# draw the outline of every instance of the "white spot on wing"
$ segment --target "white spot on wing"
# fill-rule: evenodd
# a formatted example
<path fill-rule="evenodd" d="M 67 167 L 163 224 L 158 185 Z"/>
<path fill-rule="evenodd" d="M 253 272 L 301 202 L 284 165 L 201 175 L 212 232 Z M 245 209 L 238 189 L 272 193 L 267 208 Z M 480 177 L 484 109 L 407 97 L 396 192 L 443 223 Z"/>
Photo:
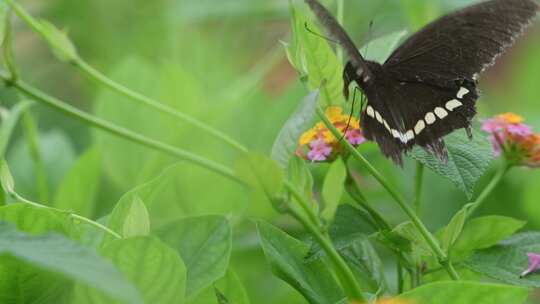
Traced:
<path fill-rule="evenodd" d="M 441 107 L 436 107 L 434 111 L 438 118 L 439 117 L 441 119 L 446 118 L 444 117 L 448 116 L 448 112 Z"/>
<path fill-rule="evenodd" d="M 459 100 L 458 100 L 455 99 L 448 101 L 445 106 L 449 111 L 452 111 L 457 108 L 463 105 L 462 104 Z"/>
<path fill-rule="evenodd" d="M 366 110 L 367 115 L 373 118 L 375 117 L 375 112 L 372 106 L 369 105 Z"/>
<path fill-rule="evenodd" d="M 382 117 L 378 111 L 375 111 L 375 116 L 378 122 L 382 124 L 383 122 L 383 121 Z"/>
<path fill-rule="evenodd" d="M 414 134 L 413 130 L 410 130 L 405 133 L 405 138 L 407 142 L 412 140 L 415 137 Z"/>
<path fill-rule="evenodd" d="M 396 138 L 400 138 L 401 136 L 400 132 L 396 131 L 398 130 L 392 129 L 391 132 L 393 137 Z"/>
<path fill-rule="evenodd" d="M 389 125 L 386 120 L 383 120 L 383 123 L 386 129 L 390 132 L 391 132 L 391 129 Z"/>
<path fill-rule="evenodd" d="M 425 126 L 426 126 L 424 121 L 423 120 L 419 120 L 415 126 L 414 129 L 414 133 L 415 131 L 416 135 L 418 135 L 424 130 Z"/>
<path fill-rule="evenodd" d="M 425 116 L 425 120 L 428 125 L 430 125 L 434 123 L 435 123 L 436 119 L 436 118 L 433 112 L 428 112 Z"/>
<path fill-rule="evenodd" d="M 467 88 L 463 87 L 461 87 L 457 94 L 457 96 L 460 100 L 461 99 L 470 92 Z"/>

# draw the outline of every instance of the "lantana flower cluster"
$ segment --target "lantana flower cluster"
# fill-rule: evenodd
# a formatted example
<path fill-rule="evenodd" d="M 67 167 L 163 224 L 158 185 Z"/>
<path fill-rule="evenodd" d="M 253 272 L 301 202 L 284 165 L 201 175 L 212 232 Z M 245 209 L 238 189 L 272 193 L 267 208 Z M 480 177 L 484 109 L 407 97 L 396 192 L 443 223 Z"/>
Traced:
<path fill-rule="evenodd" d="M 490 119 L 485 120 L 482 125 L 482 130 L 490 134 L 490 139 L 493 145 L 494 152 L 495 156 L 499 156 L 503 155 L 512 165 L 519 165 L 533 167 L 540 167 L 540 134 L 534 133 L 531 127 L 523 123 L 523 118 L 513 113 L 505 113 L 496 116 Z"/>
<path fill-rule="evenodd" d="M 303 133 L 299 140 L 299 146 L 296 152 L 298 156 L 311 161 L 316 162 L 333 161 L 342 151 L 339 143 L 339 139 L 335 137 L 323 122 L 318 122 L 314 127 Z M 342 108 L 338 106 L 332 106 L 325 109 L 325 114 L 331 123 L 342 133 L 344 133 L 343 140 L 346 140 L 354 146 L 357 146 L 365 142 L 366 140 L 361 130 L 358 119 L 344 114 Z"/>

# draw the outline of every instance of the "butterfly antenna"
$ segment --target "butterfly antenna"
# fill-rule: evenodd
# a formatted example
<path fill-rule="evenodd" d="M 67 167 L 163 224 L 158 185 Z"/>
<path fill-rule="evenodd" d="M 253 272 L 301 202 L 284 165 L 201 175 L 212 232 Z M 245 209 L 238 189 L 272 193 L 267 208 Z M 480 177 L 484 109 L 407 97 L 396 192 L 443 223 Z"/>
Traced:
<path fill-rule="evenodd" d="M 366 45 L 366 48 L 364 56 L 366 56 L 367 57 L 369 49 L 370 42 L 372 39 L 372 32 L 374 21 L 372 20 L 371 19 L 369 23 L 368 34 L 368 41 Z"/>
<path fill-rule="evenodd" d="M 338 142 L 341 142 L 344 138 L 350 126 L 350 123 L 352 119 L 352 117 L 354 113 L 354 108 L 356 97 L 356 90 L 357 92 L 356 86 L 353 92 L 353 97 L 352 102 L 351 109 L 347 124 L 341 137 Z"/>
<path fill-rule="evenodd" d="M 330 38 L 327 37 L 314 31 L 310 29 L 307 22 L 305 22 L 305 29 L 310 33 L 316 36 L 324 39 L 329 42 L 336 44 L 339 44 L 339 42 Z"/>

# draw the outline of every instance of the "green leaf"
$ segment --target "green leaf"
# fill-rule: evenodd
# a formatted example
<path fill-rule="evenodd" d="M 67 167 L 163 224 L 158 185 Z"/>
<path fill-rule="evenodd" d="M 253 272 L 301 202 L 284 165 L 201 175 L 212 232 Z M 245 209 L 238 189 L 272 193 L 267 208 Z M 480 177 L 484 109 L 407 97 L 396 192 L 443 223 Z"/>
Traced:
<path fill-rule="evenodd" d="M 329 233 L 335 247 L 339 251 L 351 246 L 359 240 L 363 240 L 366 236 L 375 233 L 371 219 L 367 213 L 360 209 L 348 204 L 343 204 L 338 207 L 334 220 L 329 228 Z M 317 259 L 325 255 L 325 253 L 317 242 L 312 242 L 310 252 L 306 260 Z"/>
<path fill-rule="evenodd" d="M 328 221 L 332 220 L 334 216 L 344 191 L 344 185 L 347 175 L 346 168 L 344 162 L 340 159 L 338 159 L 332 163 L 325 177 L 322 189 L 322 197 L 324 204 L 324 208 L 321 213 L 322 218 Z"/>
<path fill-rule="evenodd" d="M 339 250 L 339 252 L 344 258 L 346 262 L 350 265 L 356 276 L 364 287 L 366 292 L 376 293 L 386 289 L 387 285 L 384 274 L 384 268 L 380 257 L 367 236 L 363 236 L 362 238 L 358 238 L 348 246 Z"/>
<path fill-rule="evenodd" d="M 14 180 L 7 163 L 3 158 L 0 158 L 0 183 L 3 191 L 7 194 L 14 193 L 15 189 L 15 187 Z"/>
<path fill-rule="evenodd" d="M 98 190 L 101 164 L 100 159 L 100 154 L 98 149 L 94 148 L 87 151 L 75 162 L 61 182 L 54 198 L 54 207 L 64 210 L 69 210 L 82 216 L 92 217 L 94 209 L 94 200 Z"/>
<path fill-rule="evenodd" d="M 526 222 L 503 216 L 496 216 L 494 215 L 475 218 L 467 222 L 460 236 L 457 240 L 452 249 L 452 259 L 454 260 L 467 257 L 471 254 L 473 250 L 488 248 L 494 245 L 498 242 L 510 236 L 525 226 Z"/>
<path fill-rule="evenodd" d="M 463 281 L 446 281 L 427 284 L 404 293 L 395 300 L 409 300 L 416 304 L 446 304 L 450 303 L 471 304 L 482 304 L 505 303 L 519 304 L 524 303 L 527 299 L 529 291 L 527 289 L 513 286 Z"/>
<path fill-rule="evenodd" d="M 285 233 L 269 224 L 258 220 L 257 225 L 260 241 L 267 260 L 272 268 L 272 272 L 278 277 L 289 284 L 299 292 L 311 303 L 323 304 L 336 303 L 344 298 L 343 293 L 329 269 L 321 259 L 306 262 L 305 258 L 309 250 L 309 246 L 291 237 Z"/>
<path fill-rule="evenodd" d="M 525 233 L 517 234 L 493 247 L 475 252 L 465 263 L 465 265 L 475 271 L 497 280 L 516 285 L 528 287 L 540 287 L 540 273 L 536 273 L 520 278 L 520 274 L 528 267 L 528 263 L 527 252 L 540 252 L 540 233 L 536 232 Z"/>
<path fill-rule="evenodd" d="M 289 161 L 294 154 L 298 145 L 298 140 L 301 136 L 303 132 L 310 128 L 314 122 L 315 118 L 315 110 L 317 106 L 320 91 L 316 90 L 305 97 L 298 107 L 285 123 L 281 129 L 276 139 L 273 144 L 271 154 L 271 158 L 277 161 L 282 167 L 286 167 Z"/>
<path fill-rule="evenodd" d="M 135 285 L 142 294 L 145 303 L 184 303 L 184 298 L 186 283 L 186 269 L 182 261 L 177 252 L 170 248 L 154 237 L 134 237 L 134 238 L 115 240 L 103 247 L 101 251 L 103 255 L 111 260 L 118 267 L 125 277 Z M 74 303 L 121 303 L 112 300 L 101 293 L 81 285 L 76 287 L 74 298 Z"/>
<path fill-rule="evenodd" d="M 292 23 L 293 33 L 293 42 L 288 50 L 293 65 L 301 75 L 308 77 L 308 84 L 311 90 L 321 88 L 323 101 L 328 105 L 341 103 L 343 99 L 342 95 L 343 89 L 343 77 L 342 79 L 343 67 L 336 55 L 326 40 L 312 33 L 324 33 L 317 26 L 310 21 L 296 8 L 291 6 Z M 309 30 L 306 29 L 306 25 Z"/>
<path fill-rule="evenodd" d="M 301 159 L 300 157 L 294 156 L 289 163 L 287 169 L 288 181 L 297 189 L 302 190 L 305 196 L 311 198 L 313 191 L 313 177 L 309 169 L 306 164 L 305 160 Z"/>
<path fill-rule="evenodd" d="M 3 118 L 1 122 L 0 129 L 0 158 L 4 158 L 5 154 L 7 150 L 8 144 L 13 131 L 22 113 L 33 103 L 29 101 L 24 101 L 16 104 L 9 112 L 7 118 Z"/>
<path fill-rule="evenodd" d="M 67 218 L 65 215 L 42 208 L 33 207 L 23 203 L 15 203 L 0 207 L 0 221 L 7 222 L 15 225 L 17 229 L 26 233 L 37 235 L 40 234 L 53 231 L 62 234 L 68 234 L 71 232 L 68 224 Z"/>
<path fill-rule="evenodd" d="M 380 37 L 375 39 L 371 41 L 361 48 L 361 52 L 367 60 L 374 61 L 383 64 L 390 55 L 399 44 L 403 38 L 407 35 L 407 30 L 395 32 Z"/>
<path fill-rule="evenodd" d="M 264 192 L 266 196 L 270 199 L 278 198 L 281 194 L 282 186 L 283 188 L 284 174 L 283 169 L 273 160 L 261 154 L 249 153 L 241 157 L 237 162 L 235 167 L 237 176 L 240 178 L 254 189 Z"/>
<path fill-rule="evenodd" d="M 191 298 L 220 278 L 224 276 L 227 270 L 232 248 L 232 233 L 231 228 L 228 222 L 224 217 L 218 216 L 202 216 L 200 217 L 191 217 L 178 220 L 163 227 L 157 232 L 161 239 L 170 246 L 176 249 L 180 254 L 186 266 L 187 272 L 187 279 L 186 298 Z"/>
<path fill-rule="evenodd" d="M 109 218 L 108 227 L 120 234 L 125 238 L 135 236 L 141 236 L 148 235 L 150 228 L 150 221 L 148 212 L 144 203 L 140 197 L 136 194 L 124 196 L 115 206 Z M 103 242 L 105 244 L 115 239 L 110 235 L 105 235 Z"/>
<path fill-rule="evenodd" d="M 73 62 L 79 58 L 77 51 L 75 47 L 65 32 L 62 31 L 57 28 L 51 23 L 45 20 L 40 20 L 39 25 L 39 29 L 41 33 L 51 48 L 54 54 L 59 60 L 67 62 Z"/>
<path fill-rule="evenodd" d="M 123 224 L 122 234 L 124 238 L 139 236 L 144 236 L 149 235 L 150 231 L 150 221 L 148 212 L 144 203 L 139 197 L 135 196 L 129 209 Z"/>
<path fill-rule="evenodd" d="M 429 246 L 426 242 L 424 238 L 411 221 L 407 221 L 395 227 L 392 231 L 392 233 L 397 235 L 410 241 L 413 246 L 412 249 L 416 249 L 419 253 L 423 255 L 428 256 L 432 254 L 431 248 Z"/>
<path fill-rule="evenodd" d="M 216 296 L 218 303 L 241 304 L 249 304 L 250 302 L 246 291 L 242 283 L 238 277 L 235 272 L 229 269 L 224 277 L 218 280 L 214 285 Z"/>
<path fill-rule="evenodd" d="M 446 145 L 448 150 L 448 162 L 444 163 L 430 153 L 418 147 L 414 148 L 410 155 L 414 159 L 419 161 L 426 166 L 438 174 L 450 180 L 455 186 L 466 194 L 469 199 L 472 197 L 475 185 L 479 178 L 486 172 L 493 158 L 492 147 L 486 136 L 478 131 L 473 130 L 473 140 L 469 141 L 465 131 L 461 130 L 453 133 L 445 138 Z"/>
<path fill-rule="evenodd" d="M 455 214 L 447 226 L 443 229 L 442 236 L 441 246 L 444 251 L 448 252 L 451 247 L 456 241 L 460 235 L 463 229 L 466 220 L 469 214 L 469 210 L 473 207 L 473 204 L 467 204 L 460 210 Z"/>
<path fill-rule="evenodd" d="M 68 239 L 58 234 L 48 234 L 36 236 L 20 232 L 11 224 L 0 223 L 0 254 L 8 254 L 20 260 L 46 270 L 55 272 L 88 285 L 110 295 L 111 297 L 125 300 L 131 303 L 141 303 L 140 297 L 136 289 L 122 278 L 119 272 L 111 264 L 100 257 L 92 250 Z"/>
<path fill-rule="evenodd" d="M 9 22 L 8 17 L 9 19 L 10 10 L 8 5 L 5 1 L 1 1 L 0 4 L 0 43 L 4 43 L 6 27 L 7 22 Z"/>

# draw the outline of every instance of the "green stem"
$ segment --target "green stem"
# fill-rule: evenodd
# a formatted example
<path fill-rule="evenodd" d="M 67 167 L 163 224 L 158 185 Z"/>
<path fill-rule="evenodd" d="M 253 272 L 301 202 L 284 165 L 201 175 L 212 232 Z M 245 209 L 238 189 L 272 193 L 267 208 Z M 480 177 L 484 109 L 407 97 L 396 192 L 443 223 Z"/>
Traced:
<path fill-rule="evenodd" d="M 190 116 L 137 92 L 134 91 L 110 79 L 85 62 L 82 58 L 78 57 L 70 62 L 90 78 L 116 92 L 129 98 L 134 101 L 141 103 L 162 113 L 183 121 L 194 126 L 200 130 L 204 131 L 243 153 L 247 152 L 247 148 L 227 135 L 217 130 Z M 19 17 L 23 20 L 37 33 L 43 37 L 47 37 L 46 36 L 39 22 L 26 12 L 22 7 L 11 0 L 7 0 L 8 3 Z"/>
<path fill-rule="evenodd" d="M 40 201 L 49 201 L 49 197 L 50 193 L 48 186 L 48 180 L 40 149 L 39 144 L 38 133 L 35 120 L 32 115 L 30 111 L 26 111 L 23 115 L 22 120 L 24 128 L 25 137 L 26 137 L 29 149 L 35 169 L 36 175 L 36 182 L 39 194 Z"/>
<path fill-rule="evenodd" d="M 374 167 L 365 159 L 363 155 L 358 152 L 347 140 L 341 142 L 351 154 L 383 187 L 391 196 L 410 219 L 413 224 L 418 230 L 425 240 L 441 265 L 446 269 L 452 279 L 457 280 L 460 278 L 453 268 L 446 255 L 439 245 L 437 240 L 436 240 L 413 210 L 398 193 Z M 340 138 L 343 136 L 328 119 L 321 107 L 318 107 L 316 111 L 320 118 L 336 138 Z"/>
<path fill-rule="evenodd" d="M 379 230 L 391 230 L 392 228 L 391 226 L 377 210 L 370 206 L 365 197 L 361 191 L 358 185 L 354 179 L 349 175 L 346 182 L 346 190 L 353 200 L 370 215 L 375 223 L 376 223 Z"/>
<path fill-rule="evenodd" d="M 396 265 L 397 267 L 397 280 L 398 294 L 399 294 L 403 293 L 404 289 L 404 277 L 403 268 L 400 261 L 397 261 Z"/>
<path fill-rule="evenodd" d="M 0 76 L 7 84 L 12 86 L 27 96 L 36 101 L 45 104 L 78 120 L 105 131 L 155 150 L 163 152 L 182 160 L 188 161 L 214 172 L 239 183 L 244 184 L 235 174 L 233 170 L 220 164 L 186 151 L 136 133 L 79 110 L 54 97 L 50 96 L 20 80 L 10 82 L 10 78 L 2 73 Z"/>
<path fill-rule="evenodd" d="M 41 208 L 55 212 L 66 214 L 73 219 L 75 219 L 90 225 L 107 233 L 118 239 L 123 238 L 119 234 L 99 223 L 85 217 L 75 214 L 71 212 L 51 207 L 34 202 L 24 198 L 15 192 L 11 192 L 10 194 L 12 198 L 18 201 L 32 206 L 37 208 Z"/>
<path fill-rule="evenodd" d="M 420 216 L 421 212 L 421 199 L 423 182 L 424 170 L 424 166 L 421 162 L 417 161 L 416 164 L 415 188 L 415 199 L 414 201 L 415 211 L 418 216 Z"/>
<path fill-rule="evenodd" d="M 289 210 L 292 216 L 296 218 L 309 232 L 315 239 L 327 255 L 333 264 L 338 275 L 338 277 L 343 287 L 346 291 L 350 300 L 364 301 L 365 299 L 361 288 L 352 271 L 334 247 L 332 243 L 314 224 L 292 208 Z M 302 196 L 297 196 L 293 193 L 292 193 L 298 201 L 304 201 L 304 204 L 307 204 Z"/>
<path fill-rule="evenodd" d="M 319 219 L 313 210 L 311 205 L 310 202 L 305 199 L 300 193 L 290 182 L 286 181 L 284 182 L 285 186 L 287 189 L 289 191 L 299 204 L 308 217 L 311 223 L 320 227 Z"/>
<path fill-rule="evenodd" d="M 495 188 L 502 180 L 505 175 L 512 167 L 512 165 L 508 163 L 504 163 L 499 169 L 495 175 L 489 183 L 483 190 L 476 199 L 468 213 L 468 218 L 472 216 L 478 209 Z"/>

